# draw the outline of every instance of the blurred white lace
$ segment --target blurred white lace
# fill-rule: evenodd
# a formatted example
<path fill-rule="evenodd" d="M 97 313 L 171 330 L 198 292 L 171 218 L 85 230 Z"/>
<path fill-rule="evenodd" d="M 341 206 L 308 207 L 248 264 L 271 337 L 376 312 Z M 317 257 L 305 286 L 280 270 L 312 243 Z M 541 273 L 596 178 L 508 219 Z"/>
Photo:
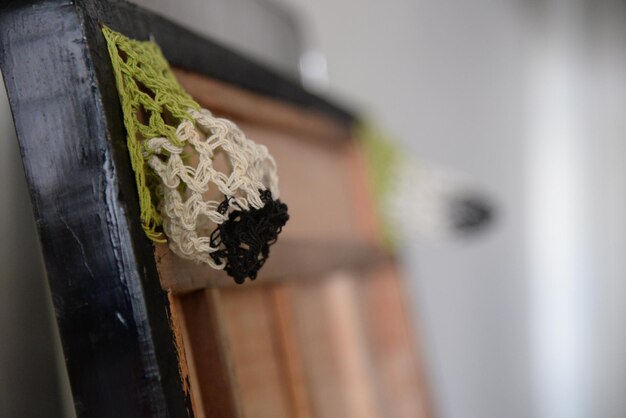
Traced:
<path fill-rule="evenodd" d="M 389 189 L 381 201 L 382 210 L 389 218 L 394 235 L 405 238 L 410 234 L 438 240 L 471 235 L 483 230 L 493 221 L 494 215 L 493 205 L 484 193 L 469 177 L 438 166 L 408 157 L 404 158 L 392 168 L 390 174 Z"/>

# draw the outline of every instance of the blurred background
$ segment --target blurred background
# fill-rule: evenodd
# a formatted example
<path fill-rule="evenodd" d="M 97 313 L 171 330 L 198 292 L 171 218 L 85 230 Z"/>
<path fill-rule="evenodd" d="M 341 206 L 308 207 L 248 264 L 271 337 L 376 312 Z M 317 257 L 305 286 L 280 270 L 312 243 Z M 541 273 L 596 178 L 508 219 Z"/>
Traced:
<path fill-rule="evenodd" d="M 410 286 L 415 326 L 422 346 L 435 412 L 441 418 L 626 417 L 626 300 L 626 51 L 626 2 L 594 0 L 447 0 L 441 1 L 399 0 L 385 2 L 369 0 L 187 0 L 183 2 L 140 0 L 139 4 L 248 55 L 290 77 L 300 79 L 307 88 L 353 107 L 422 161 L 462 175 L 492 203 L 496 220 L 479 234 L 438 239 L 417 233 L 403 243 L 401 249 Z M 0 99 L 0 183 L 4 194 L 0 202 L 0 417 L 59 417 L 72 415 L 46 281 L 40 259 L 35 227 L 5 92 Z M 26 404 L 18 394 L 26 392 L 35 381 L 39 389 Z"/>

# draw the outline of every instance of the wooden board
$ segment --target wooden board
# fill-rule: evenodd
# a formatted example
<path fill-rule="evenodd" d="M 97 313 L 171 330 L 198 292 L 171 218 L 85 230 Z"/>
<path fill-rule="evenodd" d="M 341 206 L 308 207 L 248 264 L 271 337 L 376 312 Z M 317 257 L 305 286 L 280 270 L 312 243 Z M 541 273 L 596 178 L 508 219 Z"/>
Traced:
<path fill-rule="evenodd" d="M 375 371 L 375 380 L 377 384 L 377 391 L 381 409 L 386 412 L 383 416 L 402 418 L 424 418 L 434 416 L 432 408 L 430 395 L 422 362 L 423 358 L 409 314 L 408 299 L 402 278 L 394 264 L 390 263 L 378 267 L 369 272 L 365 280 L 358 280 L 355 286 L 359 305 L 359 313 L 363 321 L 372 367 Z"/>
<path fill-rule="evenodd" d="M 233 358 L 235 373 L 240 386 L 242 406 L 245 417 L 272 418 L 289 418 L 293 416 L 289 389 L 284 370 L 285 363 L 279 345 L 277 333 L 278 329 L 270 304 L 270 293 L 264 288 L 234 288 L 221 290 L 222 309 Z"/>
<path fill-rule="evenodd" d="M 187 357 L 190 370 L 190 378 L 195 397 L 195 409 L 197 418 L 242 417 L 240 389 L 234 372 L 232 356 L 226 329 L 220 293 L 216 290 L 209 289 L 194 292 L 187 294 L 183 297 L 175 297 L 173 309 L 179 313 L 180 324 L 184 337 L 184 343 L 187 348 Z"/>

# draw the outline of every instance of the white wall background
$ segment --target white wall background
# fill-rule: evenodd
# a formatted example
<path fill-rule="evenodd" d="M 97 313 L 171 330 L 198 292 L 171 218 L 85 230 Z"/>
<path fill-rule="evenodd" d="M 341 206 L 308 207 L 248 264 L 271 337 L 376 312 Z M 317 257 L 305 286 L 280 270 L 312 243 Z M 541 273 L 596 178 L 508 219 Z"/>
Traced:
<path fill-rule="evenodd" d="M 19 151 L 5 90 L 0 87 L 0 189 L 2 193 L 0 200 L 0 279 L 0 418 L 43 417 L 57 418 L 63 416 L 64 407 L 69 406 L 69 398 L 62 396 L 67 376 L 62 372 L 60 343 L 54 323 L 52 305 L 44 271 L 42 258 L 29 196 L 24 175 Z"/>
<path fill-rule="evenodd" d="M 369 0 L 274 0 L 269 8 L 264 0 L 233 0 L 230 9 L 218 1 L 187 0 L 183 3 L 163 0 L 139 0 L 143 4 L 291 74 L 296 73 L 298 46 L 322 52 L 328 60 L 328 94 L 356 105 L 419 156 L 468 174 L 493 197 L 498 209 L 497 223 L 489 232 L 473 239 L 435 243 L 419 238 L 407 246 L 406 260 L 414 291 L 414 311 L 422 338 L 437 413 L 443 418 L 539 418 L 626 417 L 626 326 L 626 258 L 626 37 L 624 5 L 619 1 L 587 0 L 446 0 L 442 1 L 400 0 L 385 2 Z M 45 291 L 41 290 L 41 270 L 25 255 L 36 253 L 36 240 L 29 238 L 18 248 L 12 242 L 33 232 L 32 218 L 26 216 L 28 205 L 11 129 L 3 129 L 0 152 L 4 197 L 0 204 L 0 230 L 3 237 L 0 255 L 0 417 L 57 416 L 25 414 L 7 389 L 17 392 L 11 377 L 34 368 L 19 355 L 33 344 L 19 329 L 36 329 L 48 341 L 55 342 L 46 314 Z M 277 4 L 286 6 L 298 16 L 303 26 L 302 38 L 283 39 L 248 22 L 233 23 L 244 13 L 265 13 Z M 24 307 L 29 295 L 38 294 L 39 308 L 34 314 Z M 9 126 L 5 104 L 0 117 L 4 128 Z M 40 364 L 48 364 L 51 356 L 40 352 Z M 54 369 L 40 375 L 54 376 Z"/>

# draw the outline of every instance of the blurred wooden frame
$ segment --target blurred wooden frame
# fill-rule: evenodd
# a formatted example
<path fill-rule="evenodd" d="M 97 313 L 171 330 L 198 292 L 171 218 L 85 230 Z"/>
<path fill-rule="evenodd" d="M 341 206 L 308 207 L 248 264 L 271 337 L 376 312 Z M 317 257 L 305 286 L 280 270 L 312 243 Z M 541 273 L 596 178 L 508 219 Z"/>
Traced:
<path fill-rule="evenodd" d="M 78 0 L 72 3 L 40 0 L 3 3 L 0 15 L 0 58 L 36 216 L 78 417 L 364 417 L 432 417 L 432 413 L 400 278 L 392 256 L 380 248 L 373 200 L 367 184 L 365 165 L 351 131 L 353 115 L 267 69 L 159 17 L 121 1 Z M 154 38 L 176 69 L 177 78 L 202 105 L 237 122 L 250 137 L 268 146 L 279 163 L 282 199 L 290 205 L 291 219 L 256 282 L 237 287 L 222 273 L 178 259 L 163 245 L 154 246 L 142 233 L 133 176 L 125 147 L 123 121 L 107 52 L 100 30 L 102 23 L 137 39 Z"/>

